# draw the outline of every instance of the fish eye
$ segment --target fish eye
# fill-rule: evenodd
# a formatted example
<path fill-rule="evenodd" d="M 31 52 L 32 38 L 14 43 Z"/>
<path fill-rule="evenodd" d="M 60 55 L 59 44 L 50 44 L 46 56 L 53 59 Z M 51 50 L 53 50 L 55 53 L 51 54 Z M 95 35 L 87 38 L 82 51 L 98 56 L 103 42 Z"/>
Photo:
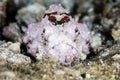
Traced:
<path fill-rule="evenodd" d="M 60 21 L 62 23 L 70 21 L 70 18 L 68 16 L 64 16 Z"/>
<path fill-rule="evenodd" d="M 48 19 L 49 20 L 52 22 L 56 22 L 56 17 L 54 16 L 49 16 Z"/>

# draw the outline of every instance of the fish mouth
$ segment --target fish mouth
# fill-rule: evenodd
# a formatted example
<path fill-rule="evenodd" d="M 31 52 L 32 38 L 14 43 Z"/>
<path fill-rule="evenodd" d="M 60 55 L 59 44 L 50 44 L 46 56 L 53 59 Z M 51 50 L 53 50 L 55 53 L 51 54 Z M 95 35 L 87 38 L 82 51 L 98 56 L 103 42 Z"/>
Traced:
<path fill-rule="evenodd" d="M 65 43 L 61 43 L 63 44 L 57 44 L 47 50 L 46 54 L 43 56 L 49 59 L 49 56 L 54 58 L 58 60 L 59 63 L 64 64 L 71 64 L 71 63 L 74 59 L 75 58 L 79 59 L 77 58 L 79 58 L 79 54 L 77 50 L 73 45 Z M 68 47 L 64 49 L 63 46 L 66 47 Z"/>
<path fill-rule="evenodd" d="M 76 49 L 77 48 L 72 45 L 72 44 L 69 44 L 69 43 L 62 43 L 62 44 L 59 44 L 59 43 L 52 46 L 52 47 L 48 48 L 47 52 L 49 52 L 49 50 L 54 49 L 55 47 L 59 47 L 61 51 L 62 50 L 61 48 L 64 46 L 64 47 L 70 47 L 71 49 L 74 49 L 78 53 L 78 50 Z M 64 45 L 62 46 L 62 45 Z"/>

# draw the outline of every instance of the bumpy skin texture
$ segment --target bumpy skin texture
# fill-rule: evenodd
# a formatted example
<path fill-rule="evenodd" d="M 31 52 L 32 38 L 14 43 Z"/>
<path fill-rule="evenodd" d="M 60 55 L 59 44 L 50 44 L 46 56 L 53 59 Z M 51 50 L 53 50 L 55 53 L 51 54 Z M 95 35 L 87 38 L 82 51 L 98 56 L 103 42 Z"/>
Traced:
<path fill-rule="evenodd" d="M 80 59 L 85 59 L 87 54 L 89 53 L 90 33 L 90 32 L 85 24 L 78 23 L 74 21 L 74 19 L 70 16 L 68 15 L 68 11 L 67 11 L 60 5 L 51 5 L 49 9 L 46 12 L 44 17 L 41 22 L 37 23 L 30 24 L 28 27 L 28 29 L 24 38 L 23 41 L 27 46 L 28 50 L 28 53 L 32 54 L 32 55 L 38 59 L 45 58 L 45 59 L 49 59 L 49 57 L 52 57 L 56 59 L 60 63 L 67 65 L 71 64 L 74 59 L 74 58 L 79 60 Z"/>

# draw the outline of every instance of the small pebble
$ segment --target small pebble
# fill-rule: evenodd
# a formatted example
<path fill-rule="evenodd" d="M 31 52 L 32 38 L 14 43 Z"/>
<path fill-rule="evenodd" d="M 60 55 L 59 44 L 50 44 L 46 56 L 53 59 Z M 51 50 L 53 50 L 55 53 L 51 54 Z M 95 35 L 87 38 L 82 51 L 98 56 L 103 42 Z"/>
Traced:
<path fill-rule="evenodd" d="M 120 60 L 120 54 L 116 54 L 111 58 L 114 60 Z"/>
<path fill-rule="evenodd" d="M 20 43 L 18 42 L 14 43 L 13 43 L 7 48 L 17 53 L 21 52 L 20 51 Z"/>

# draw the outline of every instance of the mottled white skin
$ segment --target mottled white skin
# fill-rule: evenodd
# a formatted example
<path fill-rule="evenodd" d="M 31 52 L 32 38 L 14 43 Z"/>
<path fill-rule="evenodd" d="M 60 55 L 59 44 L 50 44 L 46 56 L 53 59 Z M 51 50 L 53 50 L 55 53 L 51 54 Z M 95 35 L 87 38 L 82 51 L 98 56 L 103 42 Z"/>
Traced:
<path fill-rule="evenodd" d="M 61 6 L 61 4 L 56 5 L 58 6 L 54 5 L 51 5 L 48 10 L 47 9 L 45 13 L 48 13 L 57 12 L 58 14 L 63 13 L 69 13 L 69 11 L 65 9 Z"/>
<path fill-rule="evenodd" d="M 69 22 L 58 25 L 54 25 L 51 21 L 48 20 L 48 16 L 45 16 L 42 20 L 41 22 L 37 23 L 30 24 L 26 33 L 26 35 L 23 40 L 23 42 L 27 44 L 28 50 L 28 52 L 32 54 L 34 56 L 38 58 L 40 56 L 44 58 L 49 58 L 47 57 L 51 56 L 58 60 L 58 62 L 63 64 L 68 65 L 72 62 L 74 58 L 78 59 L 82 59 L 82 60 L 86 58 L 86 56 L 89 52 L 89 46 L 88 42 L 90 41 L 90 32 L 85 24 L 78 23 L 74 21 L 75 20 L 70 17 L 72 16 L 69 16 L 70 20 Z M 79 31 L 75 32 L 76 28 Z"/>

